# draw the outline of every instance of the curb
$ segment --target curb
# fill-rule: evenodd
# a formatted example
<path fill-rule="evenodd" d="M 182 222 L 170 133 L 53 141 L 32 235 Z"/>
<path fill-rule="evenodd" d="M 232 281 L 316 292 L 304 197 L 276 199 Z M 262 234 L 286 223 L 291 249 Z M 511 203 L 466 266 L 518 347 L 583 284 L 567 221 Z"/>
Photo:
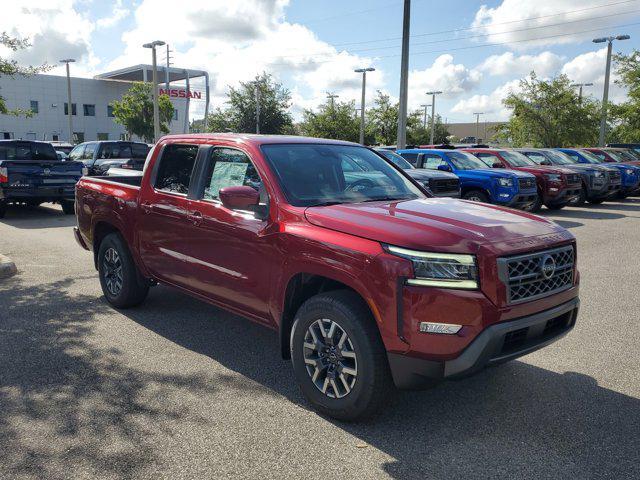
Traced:
<path fill-rule="evenodd" d="M 9 278 L 17 273 L 17 269 L 14 262 L 9 258 L 1 254 L 0 255 L 0 279 Z"/>

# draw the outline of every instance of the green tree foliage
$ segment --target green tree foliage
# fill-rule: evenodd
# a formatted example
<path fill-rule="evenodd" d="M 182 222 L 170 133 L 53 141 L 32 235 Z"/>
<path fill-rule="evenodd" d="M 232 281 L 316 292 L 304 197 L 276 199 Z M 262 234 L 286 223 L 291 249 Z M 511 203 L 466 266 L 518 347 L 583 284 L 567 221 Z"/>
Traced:
<path fill-rule="evenodd" d="M 135 135 L 143 139 L 147 142 L 153 142 L 154 138 L 153 105 L 153 89 L 151 83 L 136 82 L 132 86 L 122 97 L 120 101 L 115 101 L 111 104 L 116 122 L 124 126 L 129 135 Z M 169 132 L 168 125 L 173 118 L 174 108 L 167 95 L 159 95 L 158 100 L 160 127 L 161 132 L 165 134 Z"/>
<path fill-rule="evenodd" d="M 24 76 L 28 76 L 48 70 L 52 67 L 45 65 L 36 67 L 32 66 L 20 66 L 16 60 L 11 60 L 0 57 L 0 76 L 4 75 L 12 77 L 16 75 Z M 5 31 L 0 34 L 0 45 L 6 50 L 15 51 L 26 49 L 30 47 L 30 43 L 25 39 L 21 39 L 9 36 Z M 4 98 L 0 96 L 0 114 L 24 115 L 29 117 L 34 114 L 29 110 L 17 109 L 10 110 L 6 105 Z"/>
<path fill-rule="evenodd" d="M 310 110 L 303 111 L 303 119 L 299 126 L 300 131 L 302 135 L 313 137 L 335 139 L 355 142 L 359 142 L 360 117 L 355 115 L 355 101 L 343 102 L 326 100 L 327 102 L 320 106 L 317 112 Z"/>
<path fill-rule="evenodd" d="M 293 123 L 289 109 L 291 105 L 291 93 L 279 83 L 275 82 L 270 74 L 263 73 L 250 82 L 241 82 L 239 88 L 229 87 L 227 104 L 226 108 L 218 108 L 210 114 L 207 123 L 207 130 L 213 132 L 225 132 L 256 133 L 256 86 L 259 92 L 260 120 L 260 134 L 291 134 L 293 130 Z"/>
<path fill-rule="evenodd" d="M 618 105 L 610 105 L 611 116 L 614 123 L 614 127 L 610 135 L 610 139 L 621 142 L 632 143 L 640 141 L 640 51 L 635 50 L 628 55 L 620 54 L 615 55 L 614 59 L 616 72 L 618 76 L 616 83 L 626 88 L 628 93 L 626 101 Z"/>
<path fill-rule="evenodd" d="M 407 145 L 426 145 L 431 143 L 431 132 L 430 117 L 427 117 L 427 124 L 425 129 L 424 124 L 423 111 L 415 111 L 409 115 L 407 122 Z M 436 115 L 434 123 L 434 144 L 448 144 L 450 134 L 440 115 Z"/>
<path fill-rule="evenodd" d="M 529 145 L 540 147 L 587 146 L 597 143 L 599 119 L 599 104 L 588 98 L 580 100 L 575 89 L 571 87 L 571 82 L 567 76 L 561 75 L 550 80 L 539 80 L 533 71 L 528 78 L 521 80 L 519 93 L 511 93 L 502 103 L 513 112 L 510 121 L 498 128 L 496 138 L 503 142 L 519 146 Z"/>

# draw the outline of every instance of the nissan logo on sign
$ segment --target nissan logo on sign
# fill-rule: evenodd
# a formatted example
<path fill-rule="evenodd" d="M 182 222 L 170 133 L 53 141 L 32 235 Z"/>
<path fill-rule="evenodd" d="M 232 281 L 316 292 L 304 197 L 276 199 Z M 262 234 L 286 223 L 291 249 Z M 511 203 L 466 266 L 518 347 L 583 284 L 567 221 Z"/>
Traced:
<path fill-rule="evenodd" d="M 201 99 L 201 92 L 199 92 L 183 89 L 167 89 L 159 88 L 159 95 L 166 95 L 172 98 L 188 98 Z"/>
<path fill-rule="evenodd" d="M 556 263 L 554 259 L 551 255 L 545 255 L 541 261 L 541 270 L 542 274 L 545 279 L 550 279 L 554 275 L 556 268 Z"/>

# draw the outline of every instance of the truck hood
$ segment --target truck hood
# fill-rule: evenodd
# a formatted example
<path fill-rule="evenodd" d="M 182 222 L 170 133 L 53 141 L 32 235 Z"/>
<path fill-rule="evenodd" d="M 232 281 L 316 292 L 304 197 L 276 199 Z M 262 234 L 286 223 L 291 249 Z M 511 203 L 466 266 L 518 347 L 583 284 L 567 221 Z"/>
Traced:
<path fill-rule="evenodd" d="M 544 174 L 562 174 L 566 175 L 570 174 L 574 174 L 575 172 L 569 169 L 563 168 L 559 166 L 535 166 L 531 166 L 523 167 L 517 167 L 518 171 L 524 171 L 535 175 Z"/>
<path fill-rule="evenodd" d="M 464 253 L 476 253 L 481 246 L 487 244 L 503 245 L 501 250 L 513 253 L 520 247 L 534 248 L 537 244 L 542 246 L 573 238 L 565 229 L 546 219 L 528 213 L 500 207 L 461 200 L 442 198 L 425 199 L 385 202 L 377 202 L 314 207 L 310 207 L 305 210 L 306 219 L 314 225 L 388 244 L 419 250 Z"/>
<path fill-rule="evenodd" d="M 457 170 L 455 173 L 459 176 L 464 177 L 464 176 L 477 178 L 479 176 L 484 176 L 490 178 L 512 178 L 516 179 L 521 178 L 530 178 L 534 176 L 532 174 L 515 170 L 501 169 L 503 168 L 495 169 L 488 168 L 486 169 L 462 170 Z"/>
<path fill-rule="evenodd" d="M 453 174 L 453 173 L 435 170 L 423 169 L 411 169 L 404 171 L 413 178 L 417 180 L 438 179 L 458 179 L 457 175 Z"/>

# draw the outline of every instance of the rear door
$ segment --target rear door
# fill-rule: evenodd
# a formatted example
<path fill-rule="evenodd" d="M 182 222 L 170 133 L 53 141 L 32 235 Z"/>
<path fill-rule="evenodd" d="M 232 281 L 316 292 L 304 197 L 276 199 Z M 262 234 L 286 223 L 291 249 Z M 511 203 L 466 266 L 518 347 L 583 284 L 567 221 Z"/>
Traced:
<path fill-rule="evenodd" d="M 143 184 L 140 199 L 140 212 L 138 218 L 138 239 L 140 256 L 146 268 L 158 279 L 180 286 L 187 286 L 189 282 L 189 269 L 186 261 L 189 256 L 190 217 L 188 196 L 199 146 L 186 143 L 171 143 L 164 146 L 147 182 Z"/>
<path fill-rule="evenodd" d="M 202 159 L 202 184 L 190 204 L 191 213 L 193 220 L 187 228 L 190 249 L 189 254 L 190 271 L 193 275 L 190 281 L 190 288 L 206 296 L 264 321 L 268 316 L 268 303 L 271 281 L 270 273 L 278 255 L 272 242 L 267 218 L 268 197 L 261 178 L 248 154 L 234 147 L 209 147 Z M 219 191 L 226 186 L 248 185 L 260 192 L 262 214 L 251 211 L 228 210 L 219 200 Z"/>

